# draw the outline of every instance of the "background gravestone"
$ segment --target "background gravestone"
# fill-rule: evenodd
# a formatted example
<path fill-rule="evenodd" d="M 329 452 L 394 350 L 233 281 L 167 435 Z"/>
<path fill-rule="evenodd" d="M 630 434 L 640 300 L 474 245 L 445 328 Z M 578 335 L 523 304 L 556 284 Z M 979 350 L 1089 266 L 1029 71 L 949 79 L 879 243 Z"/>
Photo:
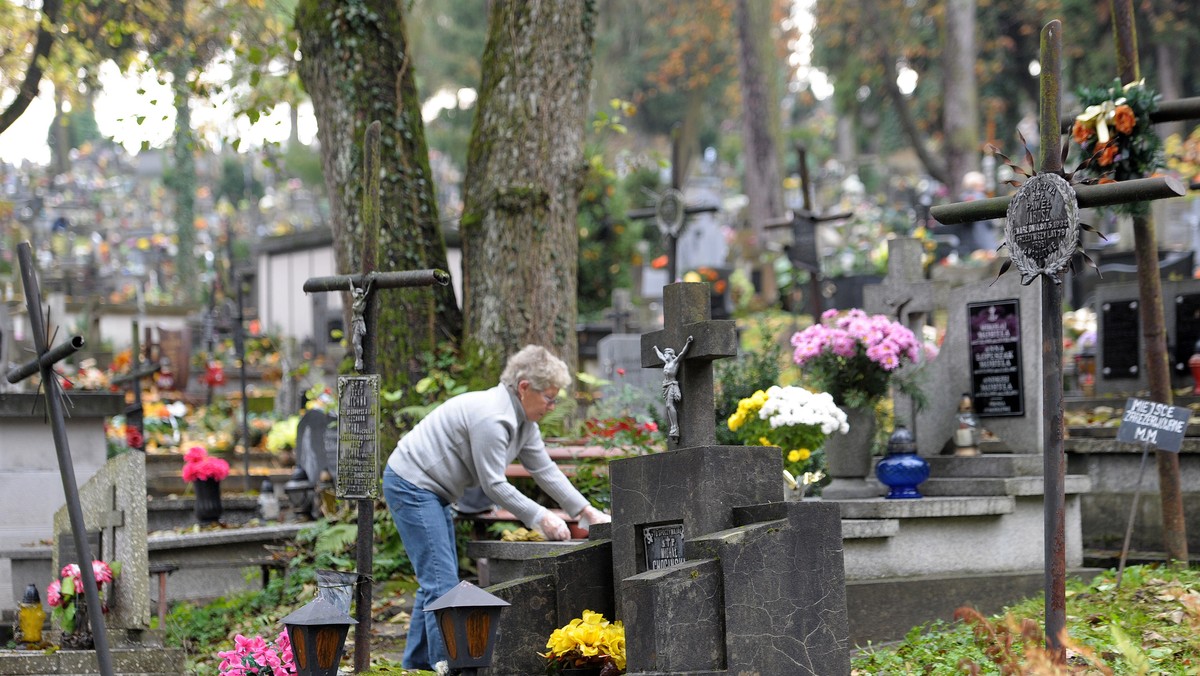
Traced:
<path fill-rule="evenodd" d="M 1097 327 L 1095 390 L 1097 395 L 1130 394 L 1149 390 L 1142 356 L 1145 351 L 1138 307 L 1138 287 L 1133 281 L 1113 284 L 1098 284 L 1091 304 L 1096 313 Z M 1200 280 L 1188 279 L 1179 281 L 1162 280 L 1161 284 L 1169 363 L 1172 385 L 1176 387 L 1193 384 L 1186 362 L 1194 352 L 1196 340 L 1200 338 Z"/>
<path fill-rule="evenodd" d="M 80 501 L 87 531 L 100 533 L 100 556 L 105 562 L 121 561 L 122 571 L 113 583 L 104 586 L 104 598 L 109 607 L 106 622 L 111 636 L 120 641 L 122 630 L 126 640 L 137 639 L 138 633 L 150 627 L 149 570 L 147 538 L 145 457 L 142 453 L 128 452 L 110 459 L 98 473 L 80 487 Z M 71 533 L 68 514 L 65 507 L 54 514 L 54 531 L 62 536 Z M 52 555 L 52 571 L 60 570 L 64 562 L 59 560 L 60 549 L 56 546 Z"/>
<path fill-rule="evenodd" d="M 319 409 L 311 409 L 304 414 L 297 426 L 296 465 L 304 469 L 309 481 L 315 483 L 319 481 L 322 471 L 328 471 L 333 479 L 337 477 L 337 439 L 336 418 Z"/>

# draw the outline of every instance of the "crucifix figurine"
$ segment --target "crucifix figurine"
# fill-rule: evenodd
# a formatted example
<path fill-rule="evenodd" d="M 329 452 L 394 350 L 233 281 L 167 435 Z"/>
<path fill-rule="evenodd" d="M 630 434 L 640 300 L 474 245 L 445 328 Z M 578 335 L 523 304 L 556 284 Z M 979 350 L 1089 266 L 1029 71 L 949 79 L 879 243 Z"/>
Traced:
<path fill-rule="evenodd" d="M 349 281 L 350 291 L 352 295 L 351 318 L 351 340 L 355 357 L 355 370 L 360 373 L 364 372 L 363 341 L 367 334 L 367 328 L 365 315 L 367 310 L 370 288 L 373 278 L 368 278 L 362 286 L 355 285 L 353 279 Z"/>
<path fill-rule="evenodd" d="M 705 283 L 679 283 L 667 284 L 663 289 L 665 328 L 641 336 L 641 364 L 646 368 L 662 366 L 664 375 L 663 388 L 666 407 L 671 429 L 668 438 L 668 449 L 715 445 L 716 426 L 713 387 L 713 359 L 737 356 L 737 335 L 733 320 L 712 320 L 709 285 Z M 671 347 L 658 347 L 683 344 L 678 353 Z"/>
<path fill-rule="evenodd" d="M 656 344 L 654 348 L 655 352 L 663 362 L 664 379 L 662 384 L 666 414 L 668 418 L 669 426 L 668 437 L 678 441 L 680 436 L 676 403 L 680 401 L 682 396 L 677 377 L 680 363 L 695 339 L 689 335 L 683 347 L 677 354 L 673 348 L 667 347 L 660 351 Z"/>

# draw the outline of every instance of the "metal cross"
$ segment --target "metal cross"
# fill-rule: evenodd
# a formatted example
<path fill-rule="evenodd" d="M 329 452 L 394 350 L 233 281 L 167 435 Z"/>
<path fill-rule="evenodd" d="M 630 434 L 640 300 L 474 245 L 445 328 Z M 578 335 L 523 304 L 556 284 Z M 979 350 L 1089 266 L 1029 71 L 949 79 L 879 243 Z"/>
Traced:
<path fill-rule="evenodd" d="M 61 386 L 53 369 L 54 364 L 70 356 L 84 346 L 84 339 L 77 335 L 55 347 L 50 347 L 42 312 L 42 300 L 29 242 L 22 242 L 17 246 L 17 251 L 32 335 L 37 356 L 32 360 L 9 371 L 6 376 L 8 381 L 15 384 L 39 371 L 59 466 L 73 538 L 77 552 L 99 669 L 104 676 L 112 676 L 114 672 L 98 588 L 91 564 L 93 557 L 88 543 L 86 530 L 64 418 L 63 396 Z"/>
<path fill-rule="evenodd" d="M 1043 413 L 1046 420 L 1043 439 L 1044 469 L 1045 623 L 1047 645 L 1061 663 L 1066 657 L 1062 639 L 1065 632 L 1065 456 L 1063 443 L 1062 362 L 1062 280 L 1065 270 L 1060 268 L 1051 275 L 1041 274 L 1043 341 L 1045 356 L 1043 363 Z M 1062 23 L 1056 19 L 1046 24 L 1041 34 L 1040 116 L 1040 173 L 1061 176 L 1063 172 L 1061 155 L 1060 120 Z M 1074 185 L 1077 207 L 1084 208 L 1181 196 L 1185 189 L 1176 179 L 1167 177 L 1127 181 L 1094 186 Z M 944 225 L 1006 217 L 1011 197 L 996 198 L 933 207 L 930 214 Z M 1006 230 L 1010 253 L 1018 246 L 1011 222 Z"/>

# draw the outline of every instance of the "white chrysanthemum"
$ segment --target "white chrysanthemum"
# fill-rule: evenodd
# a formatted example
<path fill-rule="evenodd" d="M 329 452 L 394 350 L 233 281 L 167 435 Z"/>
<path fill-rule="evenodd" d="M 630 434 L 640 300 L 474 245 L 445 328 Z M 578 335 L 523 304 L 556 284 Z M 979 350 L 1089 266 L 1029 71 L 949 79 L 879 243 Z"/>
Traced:
<path fill-rule="evenodd" d="M 846 414 L 836 406 L 831 395 L 827 393 L 813 393 L 803 388 L 791 386 L 784 387 L 773 386 L 767 390 L 768 397 L 759 412 L 760 419 L 768 420 L 773 429 L 793 425 L 809 425 L 819 427 L 824 435 L 828 435 L 834 432 L 845 433 L 849 430 Z"/>

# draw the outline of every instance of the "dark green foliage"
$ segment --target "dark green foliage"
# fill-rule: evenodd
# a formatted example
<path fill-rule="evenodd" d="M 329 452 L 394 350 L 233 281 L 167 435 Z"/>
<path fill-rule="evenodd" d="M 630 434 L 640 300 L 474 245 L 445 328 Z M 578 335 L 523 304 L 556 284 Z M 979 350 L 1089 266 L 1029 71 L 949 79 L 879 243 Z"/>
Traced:
<path fill-rule="evenodd" d="M 727 420 L 737 409 L 740 400 L 752 396 L 756 390 L 764 390 L 780 382 L 782 348 L 766 328 L 761 328 L 760 351 L 742 351 L 736 359 L 719 360 L 715 364 L 715 408 L 716 440 L 718 444 L 741 445 L 739 437 L 728 428 Z"/>
<path fill-rule="evenodd" d="M 1165 164 L 1162 142 L 1149 120 L 1150 114 L 1157 109 L 1160 96 L 1152 89 L 1144 85 L 1133 85 L 1123 88 L 1119 79 L 1114 79 L 1109 85 L 1097 87 L 1081 87 L 1078 92 L 1079 103 L 1085 110 L 1089 106 L 1122 100 L 1133 112 L 1136 123 L 1129 134 L 1120 133 L 1111 120 L 1107 122 L 1111 137 L 1107 144 L 1117 146 L 1116 156 L 1110 159 L 1105 156 L 1094 131 L 1080 144 L 1084 159 L 1092 158 L 1080 172 L 1085 176 L 1097 177 L 1104 176 L 1120 181 L 1144 178 L 1151 175 Z M 1118 212 L 1134 215 L 1149 213 L 1149 202 L 1135 202 L 1108 207 Z M 1076 129 L 1082 126 L 1077 122 Z"/>

